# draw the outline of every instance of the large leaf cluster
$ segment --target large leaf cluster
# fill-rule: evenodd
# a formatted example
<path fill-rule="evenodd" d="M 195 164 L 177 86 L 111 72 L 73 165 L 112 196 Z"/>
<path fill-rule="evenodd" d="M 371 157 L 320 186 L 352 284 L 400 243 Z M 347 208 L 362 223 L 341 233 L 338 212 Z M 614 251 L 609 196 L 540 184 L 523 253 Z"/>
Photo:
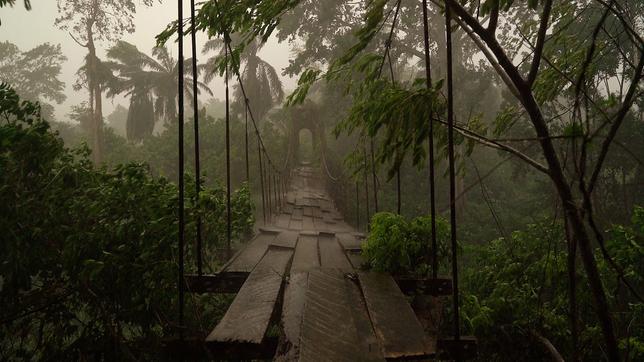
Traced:
<path fill-rule="evenodd" d="M 354 96 L 354 101 L 346 118 L 335 128 L 336 137 L 345 132 L 350 134 L 357 130 L 366 130 L 366 134 L 372 138 L 381 134 L 376 156 L 378 164 L 390 164 L 389 177 L 393 176 L 404 160 L 410 152 L 413 165 L 419 165 L 426 157 L 426 144 L 429 134 L 430 115 L 440 114 L 444 108 L 444 104 L 439 97 L 439 93 L 442 82 L 437 83 L 435 88 L 429 89 L 425 87 L 424 79 L 418 79 L 409 87 L 396 83 L 391 83 L 385 80 L 373 79 L 361 84 L 359 89 Z"/>

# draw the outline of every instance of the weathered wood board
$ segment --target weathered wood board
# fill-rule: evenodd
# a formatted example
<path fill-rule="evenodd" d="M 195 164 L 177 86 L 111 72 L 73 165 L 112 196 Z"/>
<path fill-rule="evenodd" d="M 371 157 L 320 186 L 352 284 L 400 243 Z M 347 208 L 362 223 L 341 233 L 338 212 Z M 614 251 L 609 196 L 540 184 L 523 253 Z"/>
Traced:
<path fill-rule="evenodd" d="M 336 236 L 338 240 L 345 250 L 361 250 L 362 240 L 360 240 L 355 236 L 350 233 L 337 233 Z"/>
<path fill-rule="evenodd" d="M 288 248 L 295 248 L 299 236 L 299 232 L 289 230 L 285 230 L 280 232 L 270 244 L 270 245 Z"/>
<path fill-rule="evenodd" d="M 345 271 L 352 271 L 353 268 L 346 256 L 343 249 L 333 236 L 323 234 L 318 237 L 318 239 L 320 258 L 320 263 L 322 268 L 336 268 Z"/>
<path fill-rule="evenodd" d="M 294 230 L 302 230 L 302 220 L 297 220 L 293 218 L 292 218 L 289 224 L 289 229 Z"/>
<path fill-rule="evenodd" d="M 361 356 L 365 355 L 365 351 L 361 350 L 358 333 L 353 317 L 353 312 L 344 275 L 340 270 L 319 269 L 309 272 L 308 282 L 299 347 L 300 351 L 299 361 L 352 361 L 360 360 Z"/>
<path fill-rule="evenodd" d="M 318 253 L 318 236 L 300 235 L 298 241 L 295 251 L 291 268 L 291 274 L 295 273 L 308 271 L 320 267 L 320 259 Z"/>
<path fill-rule="evenodd" d="M 290 275 L 285 291 L 282 307 L 282 314 L 281 319 L 285 338 L 289 347 L 288 351 L 281 356 L 280 360 L 296 360 L 299 353 L 299 344 L 303 319 L 303 314 L 305 306 L 306 294 L 308 287 L 308 272 L 297 272 Z"/>
<path fill-rule="evenodd" d="M 436 340 L 426 337 L 422 326 L 405 297 L 396 284 L 393 278 L 389 274 L 370 272 L 358 272 L 360 284 L 371 319 L 375 333 L 382 347 L 385 358 L 402 358 L 425 357 L 434 355 L 436 351 Z"/>
<path fill-rule="evenodd" d="M 314 219 L 310 216 L 304 216 L 302 222 L 302 229 L 305 230 L 315 230 Z"/>
<path fill-rule="evenodd" d="M 231 305 L 220 322 L 206 339 L 206 342 L 227 343 L 247 343 L 260 344 L 263 340 L 271 319 L 282 285 L 282 280 L 293 253 L 291 249 L 270 247 L 262 259 L 250 274 Z"/>
<path fill-rule="evenodd" d="M 279 215 L 276 220 L 276 226 L 280 227 L 281 228 L 288 228 L 290 222 L 291 216 L 292 215 L 283 213 Z"/>
<path fill-rule="evenodd" d="M 346 255 L 354 269 L 357 270 L 362 269 L 366 262 L 365 258 L 363 257 L 359 251 L 349 251 L 345 250 Z"/>
<path fill-rule="evenodd" d="M 303 215 L 303 211 L 302 208 L 294 208 L 293 211 L 292 216 L 292 220 L 302 220 Z"/>
<path fill-rule="evenodd" d="M 251 272 L 264 255 L 270 242 L 276 237 L 276 234 L 270 233 L 259 233 L 235 258 L 225 269 L 226 272 Z"/>
<path fill-rule="evenodd" d="M 349 292 L 349 299 L 355 324 L 362 350 L 367 354 L 363 356 L 357 356 L 356 359 L 361 359 L 365 361 L 385 361 L 383 354 L 382 349 L 374 332 L 370 318 L 368 314 L 366 305 L 362 296 L 361 290 L 354 273 L 352 279 L 346 278 L 346 281 Z"/>

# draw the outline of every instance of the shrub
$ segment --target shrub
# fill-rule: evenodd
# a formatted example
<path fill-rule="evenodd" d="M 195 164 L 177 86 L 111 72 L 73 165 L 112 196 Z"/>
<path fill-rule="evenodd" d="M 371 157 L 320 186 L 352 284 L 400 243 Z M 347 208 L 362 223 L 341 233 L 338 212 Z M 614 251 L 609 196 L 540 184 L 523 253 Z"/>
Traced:
<path fill-rule="evenodd" d="M 42 118 L 37 104 L 21 102 L 11 87 L 0 85 L 0 229 L 0 340 L 0 359 L 50 360 L 95 359 L 116 360 L 137 358 L 158 359 L 160 339 L 171 334 L 177 324 L 178 189 L 176 185 L 163 178 L 152 176 L 146 165 L 134 163 L 119 165 L 112 170 L 93 168 L 87 148 L 68 149 Z M 193 267 L 194 254 L 193 239 L 197 215 L 201 215 L 204 225 L 204 245 L 207 253 L 222 247 L 225 224 L 225 191 L 220 187 L 203 190 L 200 205 L 194 203 L 195 189 L 191 176 L 186 176 L 186 237 L 187 271 Z M 224 299 L 217 297 L 201 298 L 187 298 L 186 324 L 197 329 L 200 316 L 212 321 L 221 313 Z M 233 195 L 233 236 L 249 233 L 254 222 L 248 190 L 243 188 Z"/>
<path fill-rule="evenodd" d="M 432 260 L 426 260 L 431 242 L 431 217 L 423 216 L 408 221 L 402 216 L 386 212 L 382 212 L 374 215 L 372 219 L 370 235 L 363 247 L 363 253 L 370 268 L 374 270 L 398 274 L 428 275 L 431 269 L 430 264 Z M 439 218 L 436 223 L 437 231 L 437 238 L 439 259 L 444 261 L 447 251 L 444 247 L 448 244 L 449 236 L 449 224 L 444 220 Z"/>

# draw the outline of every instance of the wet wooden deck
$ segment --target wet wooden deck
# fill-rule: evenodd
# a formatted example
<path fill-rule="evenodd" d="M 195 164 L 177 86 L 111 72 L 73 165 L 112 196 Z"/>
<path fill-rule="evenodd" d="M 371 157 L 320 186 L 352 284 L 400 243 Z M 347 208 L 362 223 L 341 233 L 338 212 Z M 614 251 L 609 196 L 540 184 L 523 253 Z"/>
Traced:
<path fill-rule="evenodd" d="M 277 360 L 320 361 L 371 361 L 391 359 L 412 359 L 433 357 L 436 353 L 436 334 L 426 332 L 435 329 L 420 322 L 398 284 L 390 275 L 359 270 L 363 260 L 358 252 L 364 237 L 345 222 L 323 187 L 323 183 L 311 168 L 301 168 L 294 171 L 291 184 L 283 207 L 258 234 L 225 265 L 220 275 L 247 275 L 237 287 L 227 284 L 227 291 L 238 291 L 226 314 L 206 339 L 212 351 L 230 351 L 255 348 L 261 350 L 263 345 L 276 346 L 273 358 Z M 215 356 L 215 357 L 237 359 L 241 356 Z"/>

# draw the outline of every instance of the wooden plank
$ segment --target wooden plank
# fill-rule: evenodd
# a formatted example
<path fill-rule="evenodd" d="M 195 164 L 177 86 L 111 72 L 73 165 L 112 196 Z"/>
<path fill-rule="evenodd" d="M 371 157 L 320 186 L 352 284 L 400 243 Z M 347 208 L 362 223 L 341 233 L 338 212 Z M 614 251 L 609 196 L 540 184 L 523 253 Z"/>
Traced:
<path fill-rule="evenodd" d="M 271 245 L 288 248 L 295 248 L 299 236 L 299 232 L 289 230 L 285 230 L 279 233 L 274 240 L 269 244 Z"/>
<path fill-rule="evenodd" d="M 270 234 L 278 235 L 281 231 L 280 229 L 270 226 L 262 226 L 258 228 L 261 233 Z"/>
<path fill-rule="evenodd" d="M 194 293 L 237 293 L 247 278 L 249 273 L 245 272 L 222 272 L 212 275 L 185 275 L 184 279 L 186 291 Z"/>
<path fill-rule="evenodd" d="M 292 264 L 290 270 L 291 274 L 311 270 L 320 266 L 320 259 L 318 253 L 318 236 L 300 235 L 295 251 Z"/>
<path fill-rule="evenodd" d="M 309 206 L 305 206 L 303 209 L 303 216 L 306 217 L 310 217 L 312 218 L 314 214 L 313 211 L 313 207 Z"/>
<path fill-rule="evenodd" d="M 353 235 L 349 233 L 338 233 L 336 236 L 341 245 L 343 246 L 345 250 L 352 250 L 361 251 L 362 241 Z"/>
<path fill-rule="evenodd" d="M 282 213 L 277 218 L 276 222 L 276 226 L 280 227 L 281 228 L 288 228 L 290 222 L 291 216 L 290 214 Z"/>
<path fill-rule="evenodd" d="M 300 338 L 303 319 L 303 314 L 305 306 L 306 294 L 308 287 L 308 272 L 299 272 L 290 274 L 289 280 L 286 286 L 282 308 L 282 314 L 281 318 L 285 341 L 281 344 L 285 347 L 281 347 L 282 355 L 280 360 L 296 360 L 299 353 Z"/>
<path fill-rule="evenodd" d="M 221 321 L 206 339 L 207 342 L 222 343 L 242 343 L 261 344 L 270 322 L 282 285 L 283 276 L 294 252 L 290 249 L 270 247 L 262 259 L 250 274 Z"/>
<path fill-rule="evenodd" d="M 443 313 L 443 309 L 445 298 L 425 295 L 413 295 L 411 306 L 414 312 L 424 329 L 426 334 L 432 338 L 438 339 Z M 440 349 L 438 345 L 437 343 L 437 349 Z"/>
<path fill-rule="evenodd" d="M 320 208 L 313 208 L 313 218 L 315 219 L 319 219 L 323 218 L 323 214 Z"/>
<path fill-rule="evenodd" d="M 336 241 L 335 237 L 330 236 L 327 234 L 323 234 L 318 237 L 321 268 L 336 268 L 345 271 L 352 271 L 353 268 L 346 256 L 340 244 Z"/>
<path fill-rule="evenodd" d="M 264 255 L 270 242 L 275 238 L 276 234 L 260 233 L 252 240 L 249 243 L 231 263 L 226 267 L 224 271 L 229 272 L 251 272 Z"/>
<path fill-rule="evenodd" d="M 292 216 L 292 220 L 302 220 L 303 215 L 303 211 L 302 208 L 294 208 L 293 211 Z"/>
<path fill-rule="evenodd" d="M 384 361 L 385 359 L 383 353 L 373 329 L 362 294 L 359 284 L 354 273 L 352 278 L 346 278 L 346 283 L 349 290 L 349 303 L 352 308 L 352 313 L 362 350 L 367 354 L 359 358 L 366 361 Z"/>
<path fill-rule="evenodd" d="M 422 327 L 414 312 L 392 277 L 388 274 L 371 272 L 358 272 L 360 284 L 376 335 L 383 349 L 385 358 L 399 358 L 426 357 L 433 356 L 436 351 L 436 340 L 427 338 Z"/>
<path fill-rule="evenodd" d="M 323 221 L 328 225 L 334 225 L 338 223 L 334 220 L 326 219 Z"/>
<path fill-rule="evenodd" d="M 302 229 L 305 230 L 315 230 L 315 228 L 314 219 L 310 216 L 304 216 L 302 222 Z"/>
<path fill-rule="evenodd" d="M 327 224 L 325 224 L 323 219 L 314 219 L 313 221 L 315 229 L 316 230 L 326 230 L 328 229 Z"/>
<path fill-rule="evenodd" d="M 306 297 L 300 341 L 300 361 L 352 361 L 360 360 L 361 356 L 365 355 L 365 351 L 361 350 L 358 333 L 353 318 L 353 313 L 343 272 L 338 270 L 319 269 L 309 272 L 308 286 Z"/>
<path fill-rule="evenodd" d="M 292 218 L 289 224 L 289 229 L 294 230 L 302 230 L 302 220 L 297 220 Z"/>
<path fill-rule="evenodd" d="M 476 358 L 477 354 L 477 341 L 475 337 L 471 336 L 461 336 L 458 341 L 453 338 L 442 338 L 438 340 L 438 348 L 439 352 L 438 355 L 440 359 L 459 360 L 468 360 Z"/>
<path fill-rule="evenodd" d="M 363 267 L 366 263 L 366 261 L 360 252 L 350 251 L 345 251 L 347 257 L 355 270 L 358 270 L 363 268 Z"/>

